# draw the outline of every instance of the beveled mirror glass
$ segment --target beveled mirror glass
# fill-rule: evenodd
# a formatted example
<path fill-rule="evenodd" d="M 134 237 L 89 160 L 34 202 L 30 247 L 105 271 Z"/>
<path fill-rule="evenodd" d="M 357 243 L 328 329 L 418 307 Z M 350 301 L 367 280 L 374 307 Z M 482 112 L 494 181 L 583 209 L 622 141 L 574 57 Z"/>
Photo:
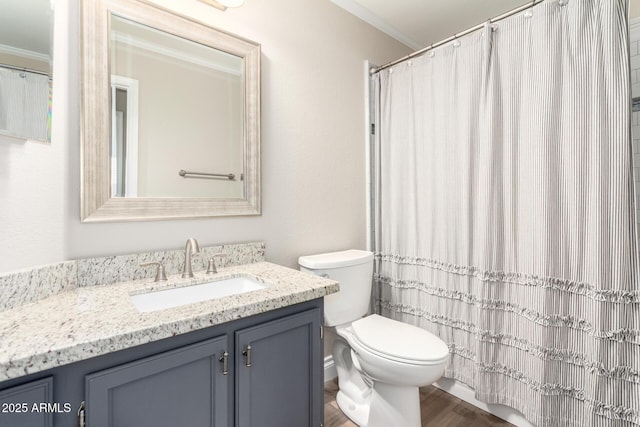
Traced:
<path fill-rule="evenodd" d="M 161 8 L 136 0 L 83 0 L 82 5 L 82 116 L 81 120 L 82 158 L 82 221 L 118 221 L 260 214 L 259 138 L 260 48 L 258 44 L 225 33 Z"/>

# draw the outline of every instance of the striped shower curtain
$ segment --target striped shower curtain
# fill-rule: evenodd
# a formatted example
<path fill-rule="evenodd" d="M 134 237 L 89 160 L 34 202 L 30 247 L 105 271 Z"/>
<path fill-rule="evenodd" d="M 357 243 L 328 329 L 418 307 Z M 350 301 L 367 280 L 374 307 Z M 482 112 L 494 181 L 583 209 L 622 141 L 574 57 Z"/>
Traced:
<path fill-rule="evenodd" d="M 50 141 L 51 86 L 49 77 L 29 72 L 8 69 L 0 66 L 0 133 L 35 140 Z"/>
<path fill-rule="evenodd" d="M 376 300 L 381 314 L 422 327 L 438 335 L 449 345 L 451 356 L 445 375 L 470 385 L 479 400 L 512 406 L 538 426 L 640 426 L 640 299 L 631 160 L 627 4 L 625 0 L 548 0 L 534 7 L 376 75 L 377 104 L 376 249 Z"/>

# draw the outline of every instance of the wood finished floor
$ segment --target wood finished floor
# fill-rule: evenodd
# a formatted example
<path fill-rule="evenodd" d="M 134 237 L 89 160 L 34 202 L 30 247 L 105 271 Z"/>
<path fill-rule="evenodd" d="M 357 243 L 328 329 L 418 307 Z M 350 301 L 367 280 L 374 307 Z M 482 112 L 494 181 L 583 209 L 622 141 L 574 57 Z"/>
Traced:
<path fill-rule="evenodd" d="M 421 388 L 420 394 L 422 421 L 422 427 L 448 427 L 467 426 L 472 427 L 499 426 L 513 426 L 509 423 L 432 386 Z M 337 379 L 325 383 L 324 399 L 325 403 L 324 407 L 325 427 L 358 427 L 353 423 L 340 411 L 336 403 L 335 397 L 338 390 Z M 404 427 L 402 426 L 388 426 L 392 427 Z"/>

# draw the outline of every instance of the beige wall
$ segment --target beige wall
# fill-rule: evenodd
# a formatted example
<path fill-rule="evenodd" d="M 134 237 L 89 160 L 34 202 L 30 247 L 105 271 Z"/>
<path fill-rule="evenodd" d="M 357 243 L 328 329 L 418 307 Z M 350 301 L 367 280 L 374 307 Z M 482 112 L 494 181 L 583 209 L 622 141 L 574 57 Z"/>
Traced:
<path fill-rule="evenodd" d="M 7 64 L 18 67 L 30 69 L 31 70 L 40 71 L 44 73 L 49 73 L 50 68 L 49 63 L 29 58 L 13 55 L 6 53 L 0 53 L 0 64 Z"/>
<path fill-rule="evenodd" d="M 410 50 L 326 0 L 247 0 L 245 6 L 221 12 L 195 0 L 155 0 L 160 4 L 223 30 L 243 36 L 262 44 L 262 216 L 194 220 L 99 224 L 82 224 L 79 219 L 80 167 L 78 76 L 78 5 L 76 0 L 57 0 L 54 48 L 54 84 L 53 141 L 50 146 L 20 141 L 0 141 L 0 272 L 66 259 L 168 248 L 182 247 L 187 237 L 194 236 L 203 244 L 262 240 L 266 242 L 268 260 L 295 268 L 298 255 L 352 247 L 363 248 L 366 243 L 364 81 L 364 60 L 380 64 L 404 55 Z"/>
<path fill-rule="evenodd" d="M 630 9 L 630 18 L 632 19 L 640 17 L 640 0 L 631 0 L 629 1 Z"/>

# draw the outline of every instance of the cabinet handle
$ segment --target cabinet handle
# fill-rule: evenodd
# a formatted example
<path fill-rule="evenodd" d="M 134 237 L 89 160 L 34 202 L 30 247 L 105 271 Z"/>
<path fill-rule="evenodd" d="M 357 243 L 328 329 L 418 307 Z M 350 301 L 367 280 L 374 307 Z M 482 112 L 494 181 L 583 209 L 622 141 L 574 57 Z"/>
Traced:
<path fill-rule="evenodd" d="M 82 401 L 79 408 L 77 413 L 78 419 L 78 426 L 80 427 L 84 427 L 86 426 L 85 419 L 85 401 Z"/>
<path fill-rule="evenodd" d="M 219 360 L 222 364 L 222 371 L 223 375 L 227 375 L 228 373 L 228 357 L 229 355 L 227 351 L 225 351 L 219 359 Z"/>
<path fill-rule="evenodd" d="M 243 352 L 242 354 L 245 356 L 245 363 L 246 367 L 251 367 L 252 365 L 251 356 L 252 348 L 250 344 L 249 344 Z"/>

